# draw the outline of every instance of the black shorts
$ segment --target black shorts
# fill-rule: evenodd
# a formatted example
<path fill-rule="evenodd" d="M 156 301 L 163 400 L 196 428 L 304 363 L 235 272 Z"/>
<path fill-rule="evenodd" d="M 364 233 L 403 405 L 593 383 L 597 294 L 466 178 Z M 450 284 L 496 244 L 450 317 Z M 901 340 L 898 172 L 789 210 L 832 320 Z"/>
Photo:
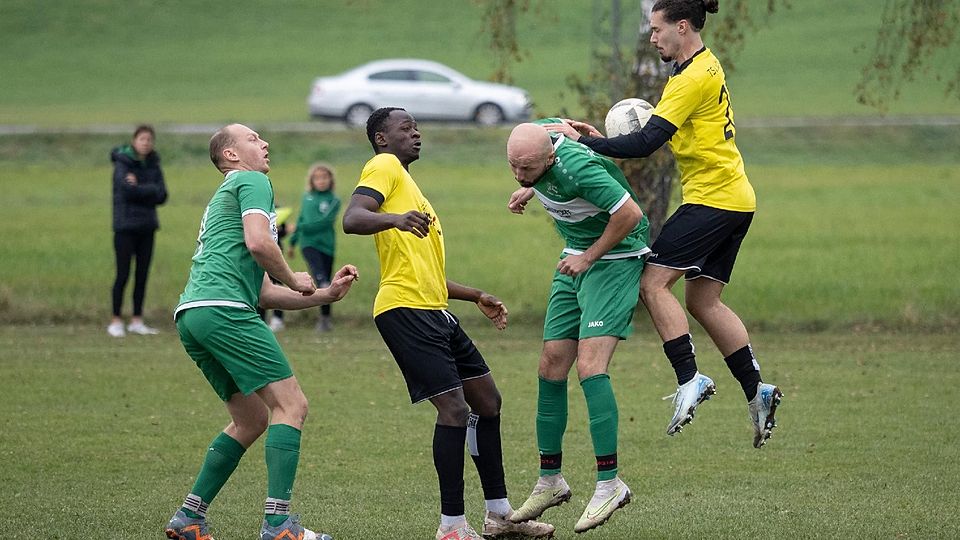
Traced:
<path fill-rule="evenodd" d="M 404 377 L 412 403 L 417 403 L 461 387 L 464 381 L 487 375 L 490 371 L 478 349 L 462 329 L 457 318 L 445 310 L 430 310 L 407 308 L 395 308 L 377 315 L 374 319 L 379 332 L 395 359 Z"/>
<path fill-rule="evenodd" d="M 685 279 L 690 280 L 705 276 L 725 284 L 729 282 L 739 249 L 752 221 L 754 212 L 739 212 L 724 210 L 696 204 L 682 204 L 664 224 L 659 235 L 651 248 L 652 252 L 647 260 L 647 264 L 685 271 Z"/>

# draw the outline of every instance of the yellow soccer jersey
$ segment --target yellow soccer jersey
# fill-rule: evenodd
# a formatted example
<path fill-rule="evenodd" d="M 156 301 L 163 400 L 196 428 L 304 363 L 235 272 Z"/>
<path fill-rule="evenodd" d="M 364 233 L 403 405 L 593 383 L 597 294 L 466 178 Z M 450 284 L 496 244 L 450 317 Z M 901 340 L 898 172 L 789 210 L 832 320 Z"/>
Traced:
<path fill-rule="evenodd" d="M 374 190 L 382 195 L 384 200 L 379 209 L 381 213 L 403 214 L 414 209 L 432 217 L 428 237 L 420 238 L 410 232 L 404 232 L 393 228 L 373 234 L 380 264 L 380 283 L 374 306 L 374 316 L 394 308 L 403 307 L 421 309 L 445 309 L 448 304 L 445 270 L 445 253 L 441 224 L 432 207 L 408 172 L 393 154 L 384 153 L 377 155 L 366 163 L 362 171 L 358 186 Z"/>
<path fill-rule="evenodd" d="M 670 77 L 664 89 L 662 98 L 653 113 L 679 128 L 669 141 L 669 146 L 675 157 L 680 171 L 683 203 L 698 204 L 726 210 L 746 212 L 754 211 L 756 207 L 755 193 L 745 173 L 742 157 L 735 143 L 735 129 L 733 112 L 723 70 L 719 62 L 709 49 L 704 48 L 680 68 L 679 72 Z"/>

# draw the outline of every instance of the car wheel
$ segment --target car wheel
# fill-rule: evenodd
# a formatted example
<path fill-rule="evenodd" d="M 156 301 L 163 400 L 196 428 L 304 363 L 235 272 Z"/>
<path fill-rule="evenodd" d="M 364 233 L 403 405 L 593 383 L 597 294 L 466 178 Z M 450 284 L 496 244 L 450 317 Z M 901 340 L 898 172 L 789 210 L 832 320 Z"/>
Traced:
<path fill-rule="evenodd" d="M 493 103 L 483 103 L 477 107 L 474 116 L 475 123 L 485 126 L 491 126 L 499 124 L 503 122 L 505 118 L 503 111 L 499 106 Z"/>
<path fill-rule="evenodd" d="M 345 114 L 344 119 L 349 126 L 356 127 L 364 127 L 373 110 L 372 106 L 362 103 L 352 105 L 348 108 Z"/>

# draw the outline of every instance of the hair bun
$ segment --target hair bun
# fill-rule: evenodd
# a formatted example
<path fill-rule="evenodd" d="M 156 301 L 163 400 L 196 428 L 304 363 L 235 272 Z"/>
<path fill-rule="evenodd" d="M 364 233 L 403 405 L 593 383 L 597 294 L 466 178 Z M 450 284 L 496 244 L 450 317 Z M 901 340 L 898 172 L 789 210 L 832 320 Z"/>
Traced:
<path fill-rule="evenodd" d="M 702 4 L 703 4 L 706 12 L 711 13 L 718 13 L 719 5 L 719 0 L 702 0 Z"/>

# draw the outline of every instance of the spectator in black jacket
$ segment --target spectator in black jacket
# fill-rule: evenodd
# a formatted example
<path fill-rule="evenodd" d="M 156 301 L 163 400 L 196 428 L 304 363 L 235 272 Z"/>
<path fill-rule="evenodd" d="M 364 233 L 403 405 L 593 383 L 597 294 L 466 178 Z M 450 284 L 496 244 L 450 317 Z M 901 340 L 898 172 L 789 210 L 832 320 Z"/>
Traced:
<path fill-rule="evenodd" d="M 145 292 L 149 267 L 153 251 L 155 231 L 159 228 L 156 206 L 164 203 L 168 197 L 158 154 L 154 151 L 155 133 L 150 125 L 140 125 L 135 129 L 131 143 L 114 148 L 111 153 L 111 159 L 114 165 L 113 180 L 113 225 L 116 262 L 116 275 L 112 292 L 112 319 L 107 329 L 109 335 L 122 338 L 127 332 L 144 335 L 157 334 L 157 330 L 144 324 L 142 316 Z M 132 257 L 136 259 L 136 265 L 133 295 L 133 315 L 125 330 L 121 312 L 123 295 L 129 276 Z"/>

